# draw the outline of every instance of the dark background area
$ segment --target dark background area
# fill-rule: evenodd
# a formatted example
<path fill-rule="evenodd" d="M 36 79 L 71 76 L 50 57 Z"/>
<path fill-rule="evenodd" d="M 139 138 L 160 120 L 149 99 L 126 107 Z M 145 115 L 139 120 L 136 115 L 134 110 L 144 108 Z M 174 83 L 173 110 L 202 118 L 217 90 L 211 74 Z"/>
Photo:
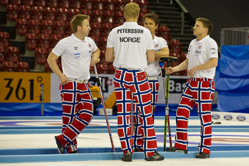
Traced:
<path fill-rule="evenodd" d="M 191 16 L 194 20 L 199 17 L 204 17 L 210 19 L 213 24 L 214 28 L 212 33 L 209 35 L 214 39 L 215 39 L 220 48 L 220 33 L 222 28 L 244 27 L 249 27 L 249 0 L 209 0 L 205 1 L 201 0 L 181 0 L 182 3 L 188 11 L 190 16 Z"/>

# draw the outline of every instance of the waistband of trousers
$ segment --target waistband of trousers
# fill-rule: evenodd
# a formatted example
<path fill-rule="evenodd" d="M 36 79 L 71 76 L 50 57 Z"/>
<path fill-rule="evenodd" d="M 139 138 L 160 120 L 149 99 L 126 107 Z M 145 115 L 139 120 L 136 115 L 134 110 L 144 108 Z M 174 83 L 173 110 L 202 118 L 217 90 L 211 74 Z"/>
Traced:
<path fill-rule="evenodd" d="M 69 78 L 68 77 L 68 81 L 75 81 L 75 82 L 83 84 L 84 83 L 88 83 L 88 80 L 82 80 Z"/>
<path fill-rule="evenodd" d="M 158 80 L 157 76 L 147 76 L 148 78 L 148 80 Z"/>
<path fill-rule="evenodd" d="M 193 81 L 212 81 L 212 79 L 208 78 L 189 78 Z"/>
<path fill-rule="evenodd" d="M 135 70 L 144 71 L 144 68 L 135 68 L 123 67 L 119 66 L 121 67 L 118 67 L 118 69 L 122 69 L 131 70 Z"/>

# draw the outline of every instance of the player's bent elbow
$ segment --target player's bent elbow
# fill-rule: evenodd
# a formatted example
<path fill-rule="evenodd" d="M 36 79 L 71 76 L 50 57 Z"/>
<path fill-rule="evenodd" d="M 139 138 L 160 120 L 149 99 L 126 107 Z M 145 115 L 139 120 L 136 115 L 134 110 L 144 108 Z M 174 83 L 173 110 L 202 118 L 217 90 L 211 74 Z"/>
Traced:
<path fill-rule="evenodd" d="M 153 62 L 155 59 L 155 57 L 148 57 L 147 59 L 148 63 Z"/>

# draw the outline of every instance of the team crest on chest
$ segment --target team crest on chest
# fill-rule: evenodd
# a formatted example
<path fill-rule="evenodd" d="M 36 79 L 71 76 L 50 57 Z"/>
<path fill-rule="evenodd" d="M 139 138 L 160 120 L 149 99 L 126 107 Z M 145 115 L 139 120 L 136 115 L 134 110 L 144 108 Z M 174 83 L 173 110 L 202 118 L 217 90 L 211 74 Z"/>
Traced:
<path fill-rule="evenodd" d="M 76 46 L 75 45 L 74 50 L 78 50 L 78 47 Z"/>
<path fill-rule="evenodd" d="M 88 44 L 89 48 L 91 48 L 91 44 L 90 43 Z"/>
<path fill-rule="evenodd" d="M 158 46 L 158 44 L 155 44 L 154 47 L 157 48 Z"/>

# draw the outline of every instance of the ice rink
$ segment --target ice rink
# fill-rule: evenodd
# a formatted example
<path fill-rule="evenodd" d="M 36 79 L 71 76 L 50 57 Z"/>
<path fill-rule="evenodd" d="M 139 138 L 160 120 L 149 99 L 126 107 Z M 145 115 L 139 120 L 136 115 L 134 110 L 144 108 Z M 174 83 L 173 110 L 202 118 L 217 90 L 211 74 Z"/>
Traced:
<path fill-rule="evenodd" d="M 116 152 L 112 152 L 110 140 L 104 116 L 95 116 L 89 126 L 84 129 L 77 139 L 78 143 L 78 154 L 58 154 L 54 136 L 61 134 L 61 117 L 21 117 L 17 118 L 5 117 L 1 117 L 0 122 L 0 165 L 23 165 L 27 166 L 32 165 L 42 165 L 51 166 L 57 165 L 61 166 L 66 165 L 87 165 L 91 166 L 102 165 L 118 165 L 120 166 L 129 164 L 130 166 L 135 165 L 185 165 L 190 166 L 200 165 L 204 166 L 209 165 L 241 165 L 248 165 L 249 157 L 249 123 L 230 122 L 222 121 L 221 124 L 213 124 L 213 130 L 211 156 L 209 159 L 196 159 L 195 156 L 198 151 L 197 147 L 200 139 L 199 135 L 200 129 L 199 120 L 197 116 L 189 120 L 189 131 L 188 135 L 189 145 L 189 154 L 167 152 L 163 152 L 163 145 L 164 117 L 155 117 L 155 129 L 157 137 L 158 152 L 166 158 L 162 161 L 150 162 L 144 160 L 143 152 L 137 152 L 133 153 L 133 160 L 130 164 L 119 160 L 122 156 L 119 139 L 117 133 L 117 125 L 115 116 L 110 116 L 109 121 Z M 175 124 L 175 117 L 170 117 L 172 140 L 174 146 Z M 167 142 L 166 146 L 169 147 L 169 141 L 167 137 Z"/>

